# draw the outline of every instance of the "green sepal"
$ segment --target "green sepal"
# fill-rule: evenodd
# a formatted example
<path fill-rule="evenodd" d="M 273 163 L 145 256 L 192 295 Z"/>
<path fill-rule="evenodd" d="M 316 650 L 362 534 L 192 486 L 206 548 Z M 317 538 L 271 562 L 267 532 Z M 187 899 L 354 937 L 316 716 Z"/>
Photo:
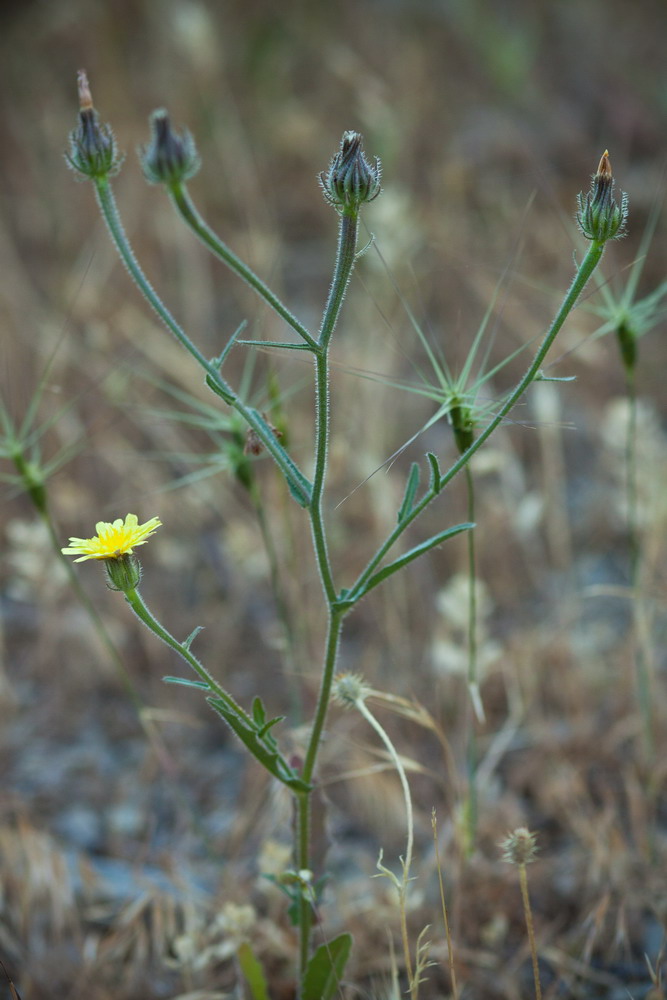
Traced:
<path fill-rule="evenodd" d="M 284 784 L 297 792 L 304 793 L 311 789 L 311 785 L 304 781 L 289 765 L 278 749 L 276 741 L 269 730 L 284 717 L 279 717 L 266 721 L 266 714 L 260 699 L 256 698 L 253 703 L 253 719 L 236 709 L 232 705 L 217 697 L 208 697 L 207 701 L 222 717 L 251 753 L 268 772 Z"/>
<path fill-rule="evenodd" d="M 430 479 L 429 488 L 435 495 L 440 492 L 441 474 L 439 464 L 436 455 L 428 451 L 427 456 L 430 466 Z"/>
<path fill-rule="evenodd" d="M 412 511 L 414 500 L 419 483 L 420 475 L 419 464 L 413 461 L 407 480 L 403 500 L 397 515 L 397 521 L 399 525 Z"/>
<path fill-rule="evenodd" d="M 211 690 L 210 685 L 204 682 L 168 675 L 162 678 L 164 682 L 177 684 L 202 690 Z"/>
<path fill-rule="evenodd" d="M 236 954 L 241 971 L 246 981 L 252 1000 L 269 1000 L 267 984 L 262 964 L 254 954 L 248 942 L 241 942 Z"/>
<path fill-rule="evenodd" d="M 353 941 L 352 936 L 348 933 L 344 933 L 336 938 L 319 946 L 308 963 L 305 972 L 302 984 L 301 995 L 302 1000 L 330 1000 L 338 993 L 345 967 L 349 957 Z"/>

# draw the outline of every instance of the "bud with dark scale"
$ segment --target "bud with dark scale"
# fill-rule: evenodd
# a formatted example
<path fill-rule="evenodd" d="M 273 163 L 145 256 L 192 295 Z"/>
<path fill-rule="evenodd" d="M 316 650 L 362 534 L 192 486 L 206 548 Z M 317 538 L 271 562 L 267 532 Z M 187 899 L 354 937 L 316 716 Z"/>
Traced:
<path fill-rule="evenodd" d="M 608 150 L 602 156 L 596 173 L 593 177 L 591 191 L 587 194 L 579 193 L 577 200 L 578 204 L 577 221 L 584 236 L 589 240 L 603 243 L 611 239 L 623 237 L 628 213 L 628 199 L 626 194 L 622 193 L 620 206 L 613 196 L 614 184 Z"/>
<path fill-rule="evenodd" d="M 180 134 L 173 131 L 168 113 L 160 108 L 151 115 L 150 123 L 152 136 L 149 145 L 140 149 L 142 168 L 146 179 L 151 183 L 162 183 L 167 185 L 183 183 L 195 175 L 200 166 L 200 159 L 192 136 L 186 128 Z"/>
<path fill-rule="evenodd" d="M 118 172 L 123 159 L 118 153 L 115 138 L 109 125 L 100 123 L 98 113 L 94 108 L 85 70 L 80 70 L 77 75 L 80 108 L 78 126 L 69 134 L 69 150 L 65 155 L 67 162 L 81 177 L 96 180 L 103 179 Z"/>
<path fill-rule="evenodd" d="M 348 131 L 343 134 L 339 151 L 333 158 L 328 170 L 321 173 L 319 178 L 325 198 L 340 214 L 356 216 L 361 204 L 375 199 L 381 193 L 381 167 L 379 159 L 375 159 L 374 165 L 370 165 L 361 149 L 362 137 L 359 133 Z"/>

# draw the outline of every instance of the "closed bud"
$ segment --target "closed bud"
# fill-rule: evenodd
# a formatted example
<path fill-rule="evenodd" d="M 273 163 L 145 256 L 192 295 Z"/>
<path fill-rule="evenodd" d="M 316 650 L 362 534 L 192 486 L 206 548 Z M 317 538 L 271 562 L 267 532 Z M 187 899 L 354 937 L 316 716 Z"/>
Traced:
<path fill-rule="evenodd" d="M 96 180 L 113 175 L 119 170 L 123 157 L 119 156 L 114 135 L 109 125 L 100 123 L 98 114 L 94 107 L 85 70 L 80 70 L 77 77 L 80 108 L 78 125 L 69 134 L 69 150 L 65 155 L 67 162 L 81 177 Z"/>
<path fill-rule="evenodd" d="M 348 131 L 343 134 L 339 151 L 333 158 L 328 170 L 320 174 L 320 182 L 325 198 L 340 214 L 356 216 L 362 203 L 374 200 L 381 193 L 381 167 L 379 159 L 375 159 L 374 165 L 369 164 L 361 148 L 362 138 L 359 133 Z"/>
<path fill-rule="evenodd" d="M 604 151 L 596 173 L 593 177 L 591 189 L 587 195 L 580 193 L 577 198 L 578 207 L 577 220 L 583 234 L 588 240 L 603 242 L 623 236 L 628 213 L 628 199 L 626 194 L 622 192 L 620 205 L 614 197 L 614 183 L 608 151 Z"/>
<path fill-rule="evenodd" d="M 200 165 L 200 159 L 193 138 L 186 128 L 179 134 L 172 129 L 168 113 L 161 108 L 152 114 L 150 124 L 152 134 L 150 143 L 139 151 L 144 175 L 150 183 L 176 184 L 184 182 L 196 174 Z"/>
<path fill-rule="evenodd" d="M 141 579 L 141 566 L 136 556 L 130 553 L 124 553 L 114 557 L 105 559 L 104 563 L 109 589 L 126 593 L 137 588 Z"/>

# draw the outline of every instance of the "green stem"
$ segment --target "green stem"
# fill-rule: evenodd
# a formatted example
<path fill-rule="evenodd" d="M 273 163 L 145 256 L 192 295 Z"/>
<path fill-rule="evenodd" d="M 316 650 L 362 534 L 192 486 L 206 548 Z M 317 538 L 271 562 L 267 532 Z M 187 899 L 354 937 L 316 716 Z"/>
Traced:
<path fill-rule="evenodd" d="M 364 594 L 364 586 L 387 553 L 407 528 L 424 510 L 428 505 L 467 464 L 509 413 L 535 378 L 555 338 L 602 257 L 605 243 L 593 241 L 577 272 L 568 292 L 531 365 L 494 418 L 469 447 L 440 479 L 436 489 L 429 489 L 423 498 L 390 534 L 376 552 L 358 578 L 348 595 L 359 599 Z"/>
<path fill-rule="evenodd" d="M 183 183 L 176 183 L 166 188 L 176 209 L 186 223 L 206 247 L 210 250 L 244 281 L 282 318 L 312 348 L 316 347 L 317 343 L 308 331 L 271 290 L 246 264 L 235 255 L 207 224 L 196 209 Z"/>
<path fill-rule="evenodd" d="M 249 725 L 253 725 L 251 718 L 231 696 L 215 680 L 205 667 L 190 651 L 185 644 L 179 642 L 157 621 L 147 607 L 138 591 L 134 588 L 124 592 L 126 600 L 139 619 L 159 638 L 168 646 L 179 654 L 192 668 L 215 696 L 222 701 L 235 712 L 242 716 Z"/>
<path fill-rule="evenodd" d="M 330 426 L 329 369 L 328 348 L 324 347 L 315 356 L 316 429 L 314 470 L 310 505 L 309 509 L 314 548 L 323 588 L 327 602 L 331 605 L 337 596 L 329 557 L 322 506 L 322 501 L 326 477 Z"/>
<path fill-rule="evenodd" d="M 257 412 L 244 404 L 222 377 L 216 367 L 203 355 L 176 321 L 159 297 L 146 277 L 137 261 L 123 227 L 110 184 L 107 178 L 99 178 L 94 183 L 98 203 L 114 244 L 133 281 L 164 324 L 206 373 L 210 385 L 226 402 L 239 412 L 256 433 L 281 470 L 287 481 L 301 491 L 301 502 L 307 503 L 309 499 L 309 484 L 295 463 L 279 443 L 271 429 Z"/>
<path fill-rule="evenodd" d="M 468 684 L 471 692 L 476 691 L 478 687 L 477 642 L 477 597 L 476 576 L 475 529 L 473 528 L 467 534 L 468 577 L 469 589 L 468 626 Z M 475 506 L 474 483 L 469 464 L 465 469 L 467 492 L 467 520 L 471 523 L 475 523 Z"/>
<path fill-rule="evenodd" d="M 311 784 L 330 700 L 331 688 L 333 682 L 344 613 L 330 608 L 328 630 L 320 689 L 308 747 L 301 776 L 303 780 Z M 296 856 L 299 869 L 311 870 L 311 846 L 310 803 L 309 792 L 298 795 L 298 811 Z M 310 950 L 310 938 L 312 923 L 312 911 L 310 902 L 303 896 L 300 901 L 299 917 L 301 970 L 303 977 Z"/>

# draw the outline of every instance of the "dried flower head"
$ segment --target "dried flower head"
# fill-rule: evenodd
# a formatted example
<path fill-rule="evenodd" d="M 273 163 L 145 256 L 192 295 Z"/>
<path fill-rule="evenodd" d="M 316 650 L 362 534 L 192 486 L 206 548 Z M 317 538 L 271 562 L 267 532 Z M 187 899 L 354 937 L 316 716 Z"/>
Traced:
<path fill-rule="evenodd" d="M 353 707 L 359 702 L 364 702 L 370 693 L 370 689 L 366 684 L 363 678 L 360 674 L 350 673 L 345 672 L 337 675 L 334 679 L 332 687 L 332 697 L 339 704 L 345 707 Z"/>
<path fill-rule="evenodd" d="M 512 831 L 500 845 L 503 852 L 503 860 L 518 866 L 528 864 L 534 861 L 537 852 L 536 835 L 523 826 Z"/>
<path fill-rule="evenodd" d="M 320 182 L 325 198 L 340 214 L 356 216 L 362 203 L 374 200 L 381 193 L 381 164 L 377 157 L 373 166 L 368 162 L 361 148 L 362 136 L 358 133 L 349 130 L 343 134 L 339 151 L 334 156 L 328 169 L 319 175 Z"/>
<path fill-rule="evenodd" d="M 578 210 L 576 218 L 583 235 L 588 239 L 603 242 L 623 236 L 628 214 L 628 195 L 622 192 L 620 206 L 613 196 L 614 184 L 609 154 L 606 149 L 600 160 L 597 171 L 593 177 L 590 192 L 585 195 L 581 192 L 577 198 Z"/>
<path fill-rule="evenodd" d="M 94 108 L 86 71 L 79 70 L 77 77 L 80 110 L 78 125 L 69 134 L 69 151 L 64 155 L 71 168 L 83 178 L 99 180 L 117 173 L 122 163 L 123 157 L 119 155 L 115 138 L 109 124 L 100 124 L 98 112 Z"/>

